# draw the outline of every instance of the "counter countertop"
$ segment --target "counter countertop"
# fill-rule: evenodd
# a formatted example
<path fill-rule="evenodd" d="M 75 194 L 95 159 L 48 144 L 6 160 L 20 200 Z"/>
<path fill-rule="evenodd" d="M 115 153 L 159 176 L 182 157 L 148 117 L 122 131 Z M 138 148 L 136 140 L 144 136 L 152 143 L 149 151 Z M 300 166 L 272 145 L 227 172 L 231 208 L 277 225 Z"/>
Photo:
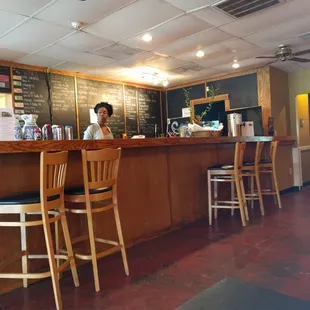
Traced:
<path fill-rule="evenodd" d="M 257 141 L 269 142 L 273 140 L 279 141 L 281 145 L 292 145 L 296 142 L 296 137 L 286 136 L 278 136 L 274 137 L 266 136 L 256 136 L 254 137 L 222 137 L 200 138 L 170 138 L 130 139 L 98 140 L 79 140 L 43 141 L 0 141 L 0 153 L 16 153 L 31 152 L 52 151 L 56 151 L 69 150 L 67 151 L 86 149 L 117 148 L 117 147 L 126 148 L 162 147 L 167 146 L 180 146 L 193 145 L 216 144 L 242 142 L 259 142 Z"/>

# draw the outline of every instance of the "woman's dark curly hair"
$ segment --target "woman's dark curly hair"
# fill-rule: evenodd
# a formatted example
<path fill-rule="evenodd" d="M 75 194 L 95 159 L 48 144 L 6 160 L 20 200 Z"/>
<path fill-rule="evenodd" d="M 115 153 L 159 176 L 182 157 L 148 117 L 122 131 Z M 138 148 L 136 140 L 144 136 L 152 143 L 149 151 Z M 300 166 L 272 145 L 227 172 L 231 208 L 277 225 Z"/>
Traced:
<path fill-rule="evenodd" d="M 109 116 L 110 118 L 113 114 L 113 106 L 107 102 L 101 102 L 97 104 L 96 105 L 94 108 L 95 113 L 97 114 L 99 109 L 102 108 L 106 108 Z"/>

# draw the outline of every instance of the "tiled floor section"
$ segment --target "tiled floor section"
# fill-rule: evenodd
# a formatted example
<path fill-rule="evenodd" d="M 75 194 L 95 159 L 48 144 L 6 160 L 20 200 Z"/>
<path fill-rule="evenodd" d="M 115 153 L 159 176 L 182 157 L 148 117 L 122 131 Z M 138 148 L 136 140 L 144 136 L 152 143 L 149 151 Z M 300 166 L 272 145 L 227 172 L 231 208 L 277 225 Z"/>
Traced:
<path fill-rule="evenodd" d="M 262 220 L 257 207 L 252 215 L 251 224 L 243 230 L 237 213 L 234 218 L 220 213 L 217 225 L 210 230 L 205 220 L 191 224 L 185 228 L 148 242 L 136 246 L 128 250 L 131 275 L 127 278 L 123 272 L 121 259 L 119 254 L 100 260 L 101 293 L 95 293 L 90 265 L 83 266 L 79 271 L 81 286 L 75 290 L 69 273 L 61 281 L 61 286 L 65 309 L 87 310 L 98 309 L 168 310 L 173 309 L 187 300 L 225 277 L 235 277 L 254 284 L 261 285 L 294 297 L 310 300 L 310 189 L 308 186 L 303 192 L 288 194 L 282 197 L 283 209 L 278 210 L 276 205 L 270 202 L 266 216 Z M 20 289 L 6 295 L 0 296 L 0 309 L 13 310 L 55 309 L 50 279 L 31 286 L 27 289 Z"/>

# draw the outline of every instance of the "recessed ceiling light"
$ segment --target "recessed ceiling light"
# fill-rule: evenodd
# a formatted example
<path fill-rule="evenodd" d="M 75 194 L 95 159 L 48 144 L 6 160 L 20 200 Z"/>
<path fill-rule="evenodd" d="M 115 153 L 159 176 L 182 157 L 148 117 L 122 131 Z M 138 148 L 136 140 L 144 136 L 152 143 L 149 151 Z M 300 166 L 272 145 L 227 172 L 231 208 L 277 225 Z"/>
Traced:
<path fill-rule="evenodd" d="M 200 50 L 200 52 L 199 50 L 196 54 L 196 56 L 200 58 L 204 56 L 206 54 L 204 52 Z"/>
<path fill-rule="evenodd" d="M 142 38 L 145 42 L 149 42 L 152 41 L 152 36 L 149 34 L 144 34 L 142 37 Z"/>
<path fill-rule="evenodd" d="M 163 84 L 164 87 L 168 86 L 169 82 L 168 80 L 164 80 L 162 84 Z"/>
<path fill-rule="evenodd" d="M 233 64 L 232 65 L 233 68 L 236 69 L 240 67 L 240 66 L 237 60 L 235 59 Z"/>
<path fill-rule="evenodd" d="M 232 67 L 235 69 L 239 68 L 240 67 L 239 63 L 233 63 Z"/>

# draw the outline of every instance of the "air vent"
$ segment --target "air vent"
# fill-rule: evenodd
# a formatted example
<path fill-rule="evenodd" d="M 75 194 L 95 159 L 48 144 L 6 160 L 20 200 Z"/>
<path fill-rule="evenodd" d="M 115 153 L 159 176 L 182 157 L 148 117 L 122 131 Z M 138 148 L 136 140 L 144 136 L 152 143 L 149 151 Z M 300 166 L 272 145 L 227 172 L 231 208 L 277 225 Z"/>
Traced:
<path fill-rule="evenodd" d="M 236 18 L 240 18 L 254 13 L 268 8 L 280 3 L 284 1 L 282 0 L 226 0 L 219 2 L 212 7 L 214 7 L 227 14 Z"/>

